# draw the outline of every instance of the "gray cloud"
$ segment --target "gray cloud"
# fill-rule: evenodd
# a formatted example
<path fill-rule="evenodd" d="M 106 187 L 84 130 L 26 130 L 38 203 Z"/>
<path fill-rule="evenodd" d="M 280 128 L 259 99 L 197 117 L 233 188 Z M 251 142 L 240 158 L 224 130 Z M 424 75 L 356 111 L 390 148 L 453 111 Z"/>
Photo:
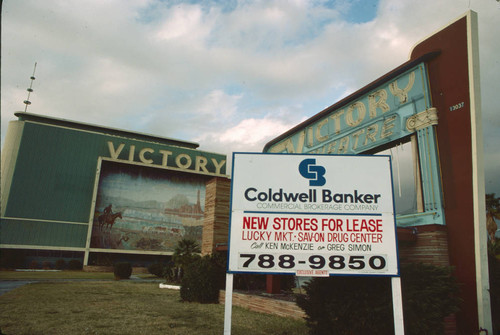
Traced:
<path fill-rule="evenodd" d="M 354 9 L 317 0 L 271 1 L 194 2 L 145 0 L 77 1 L 4 0 L 2 10 L 2 143 L 9 120 L 15 119 L 13 111 L 23 110 L 33 64 L 37 61 L 38 65 L 29 112 L 200 142 L 202 149 L 230 154 L 233 150 L 260 151 L 267 141 L 377 78 L 407 60 L 412 47 L 419 41 L 451 22 L 470 8 L 478 12 L 479 20 L 483 127 L 485 135 L 486 191 L 500 193 L 497 146 L 500 141 L 500 119 L 496 105 L 497 84 L 500 73 L 498 45 L 500 4 L 494 0 L 425 0 L 419 1 L 381 0 L 376 7 L 370 3 L 375 13 L 367 19 L 353 17 Z"/>

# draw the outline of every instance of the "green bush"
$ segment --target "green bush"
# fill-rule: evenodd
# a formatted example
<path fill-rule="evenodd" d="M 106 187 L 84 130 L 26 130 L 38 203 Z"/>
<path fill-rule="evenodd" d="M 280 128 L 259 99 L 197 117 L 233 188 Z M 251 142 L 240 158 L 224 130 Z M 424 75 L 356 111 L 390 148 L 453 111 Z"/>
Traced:
<path fill-rule="evenodd" d="M 267 274 L 262 274 L 243 273 L 239 274 L 234 274 L 234 281 L 233 286 L 235 290 L 257 291 L 262 291 L 267 290 Z M 292 275 L 272 275 L 280 278 L 280 291 L 287 293 L 291 293 L 293 289 L 296 285 L 295 281 L 296 277 Z"/>
<path fill-rule="evenodd" d="M 81 270 L 83 267 L 82 262 L 78 260 L 74 259 L 73 259 L 68 262 L 68 269 L 71 270 Z"/>
<path fill-rule="evenodd" d="M 172 258 L 174 262 L 177 267 L 176 272 L 176 281 L 181 281 L 185 271 L 185 267 L 199 257 L 197 254 L 201 251 L 200 247 L 196 241 L 192 239 L 184 238 L 178 242 L 175 248 L 173 253 Z"/>
<path fill-rule="evenodd" d="M 165 265 L 161 263 L 154 263 L 148 266 L 148 272 L 153 275 L 158 277 L 163 278 L 164 277 L 165 269 L 166 265 Z"/>
<path fill-rule="evenodd" d="M 151 274 L 160 278 L 164 278 L 168 281 L 174 281 L 176 276 L 175 265 L 172 261 L 167 263 L 154 263 L 148 266 L 148 272 Z"/>
<path fill-rule="evenodd" d="M 55 263 L 55 268 L 59 270 L 61 270 L 65 268 L 66 266 L 66 261 L 63 259 L 58 259 Z"/>
<path fill-rule="evenodd" d="M 5 268 L 15 269 L 18 268 L 24 268 L 25 266 L 25 252 L 21 250 L 11 249 L 1 249 L 0 252 L 0 267 Z"/>
<path fill-rule="evenodd" d="M 113 269 L 114 267 L 114 274 L 116 279 L 129 279 L 132 273 L 132 267 L 130 263 L 126 262 L 119 262 L 114 264 Z"/>
<path fill-rule="evenodd" d="M 233 285 L 234 289 L 241 290 L 251 291 L 258 290 L 266 290 L 266 274 L 241 273 L 239 274 L 235 274 L 233 278 Z"/>
<path fill-rule="evenodd" d="M 297 296 L 297 304 L 307 313 L 307 323 L 312 334 L 391 334 L 393 330 L 392 312 L 391 307 L 390 281 L 382 277 L 357 277 L 337 276 L 339 277 L 315 278 L 304 285 L 306 296 Z"/>
<path fill-rule="evenodd" d="M 226 272 L 227 264 L 227 254 L 225 253 L 219 252 L 215 252 L 209 256 L 211 261 L 215 267 L 216 277 L 215 279 L 219 289 L 225 289 Z"/>
<path fill-rule="evenodd" d="M 407 264 L 401 268 L 401 281 L 403 298 L 404 318 L 406 334 L 444 334 L 444 328 L 443 319 L 453 313 L 458 311 L 461 300 L 458 296 L 459 288 L 456 279 L 452 274 L 451 268 L 441 267 L 425 264 Z"/>
<path fill-rule="evenodd" d="M 389 277 L 355 277 L 340 276 L 325 278 L 315 278 L 305 285 L 306 295 L 297 297 L 297 304 L 307 313 L 307 323 L 312 334 L 394 334 L 393 324 L 391 281 Z M 459 301 L 458 294 L 458 286 L 449 268 L 420 264 L 410 264 L 401 267 L 404 322 L 406 334 L 443 334 L 443 318 L 458 310 Z"/>
<path fill-rule="evenodd" d="M 281 291 L 288 293 L 291 293 L 296 286 L 296 277 L 293 275 L 280 275 L 280 287 Z"/>
<path fill-rule="evenodd" d="M 195 257 L 191 263 L 185 265 L 185 271 L 181 283 L 180 294 L 183 301 L 206 303 L 218 303 L 219 297 L 219 291 L 221 284 L 221 273 L 223 271 L 213 256 L 207 256 L 203 257 Z"/>
<path fill-rule="evenodd" d="M 494 254 L 489 254 L 489 271 L 491 307 L 491 311 L 493 327 L 493 334 L 500 334 L 500 258 L 496 258 Z M 500 244 L 498 241 L 497 244 Z"/>

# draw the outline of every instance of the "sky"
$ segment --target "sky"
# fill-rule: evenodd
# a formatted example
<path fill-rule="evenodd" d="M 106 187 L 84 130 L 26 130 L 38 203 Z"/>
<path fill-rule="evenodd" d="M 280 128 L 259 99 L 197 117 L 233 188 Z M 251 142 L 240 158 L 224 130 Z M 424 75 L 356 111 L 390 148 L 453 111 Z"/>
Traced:
<path fill-rule="evenodd" d="M 267 142 L 407 61 L 413 46 L 471 10 L 478 12 L 481 90 L 486 192 L 500 194 L 500 114 L 497 101 L 500 73 L 500 2 L 493 0 L 287 0 L 226 0 L 177 1 L 159 0 L 3 0 L 1 23 L 1 137 L 3 145 L 8 122 L 16 119 L 13 112 L 24 111 L 31 76 L 37 63 L 28 112 L 53 117 L 129 130 L 199 143 L 202 150 L 230 155 L 237 151 L 261 152 Z"/>

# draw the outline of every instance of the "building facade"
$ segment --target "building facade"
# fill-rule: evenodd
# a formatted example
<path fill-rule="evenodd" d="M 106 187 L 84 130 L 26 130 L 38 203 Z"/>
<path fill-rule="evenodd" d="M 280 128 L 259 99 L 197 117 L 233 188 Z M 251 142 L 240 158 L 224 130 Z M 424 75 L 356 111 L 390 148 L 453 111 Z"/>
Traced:
<path fill-rule="evenodd" d="M 15 114 L 19 120 L 10 122 L 2 154 L 0 246 L 4 255 L 25 255 L 25 264 L 31 260 L 79 259 L 85 265 L 108 264 L 118 260 L 127 260 L 139 265 L 150 263 L 160 256 L 171 255 L 177 242 L 184 238 L 194 239 L 202 246 L 204 254 L 212 252 L 218 243 L 224 243 L 227 238 L 227 220 L 225 228 L 226 236 L 212 228 L 221 223 L 220 215 L 227 217 L 227 201 L 214 201 L 218 192 L 228 192 L 225 155 L 201 151 L 195 143 L 21 112 Z"/>
<path fill-rule="evenodd" d="M 484 177 L 479 78 L 479 51 L 476 13 L 469 11 L 464 16 L 417 44 L 413 49 L 407 62 L 274 139 L 265 146 L 264 151 L 272 153 L 356 154 L 390 153 L 394 159 L 393 171 L 400 257 L 402 262 L 421 262 L 452 267 L 460 285 L 463 303 L 457 315 L 457 328 L 460 333 L 472 333 L 480 329 L 488 331 L 492 328 L 488 272 Z"/>

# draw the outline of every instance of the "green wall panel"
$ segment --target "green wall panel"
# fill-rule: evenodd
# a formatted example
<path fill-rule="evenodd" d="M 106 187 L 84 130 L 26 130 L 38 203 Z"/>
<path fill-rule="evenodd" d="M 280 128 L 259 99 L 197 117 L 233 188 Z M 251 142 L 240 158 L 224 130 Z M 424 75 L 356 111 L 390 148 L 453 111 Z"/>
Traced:
<path fill-rule="evenodd" d="M 26 122 L 16 164 L 4 217 L 17 218 L 27 218 L 60 221 L 79 222 L 89 222 L 98 161 L 99 157 L 111 157 L 111 151 L 108 142 L 112 142 L 113 151 L 117 159 L 141 164 L 140 153 L 142 149 L 149 148 L 144 156 L 153 162 L 151 166 L 161 166 L 165 156 L 162 151 L 169 151 L 167 166 L 176 167 L 178 155 L 183 155 L 181 162 L 185 162 L 188 155 L 193 163 L 188 169 L 194 170 L 196 158 L 201 155 L 206 159 L 206 168 L 211 172 L 216 170 L 213 159 L 221 161 L 226 156 L 182 147 L 172 146 L 130 138 L 114 136 L 109 134 L 85 131 L 79 129 L 58 127 L 39 123 Z M 225 164 L 220 173 L 225 174 Z"/>
<path fill-rule="evenodd" d="M 34 245 L 60 247 L 72 247 L 85 248 L 88 226 L 79 224 L 72 224 L 52 222 L 45 222 L 26 220 L 20 220 L 2 219 L 0 222 L 0 244 L 29 245 Z"/>
<path fill-rule="evenodd" d="M 88 222 L 98 156 L 103 154 L 107 148 L 102 141 L 96 141 L 96 136 L 90 133 L 78 132 L 74 130 L 27 123 L 25 127 L 13 178 L 5 216 L 9 217 L 34 218 L 50 220 L 80 222 Z"/>

